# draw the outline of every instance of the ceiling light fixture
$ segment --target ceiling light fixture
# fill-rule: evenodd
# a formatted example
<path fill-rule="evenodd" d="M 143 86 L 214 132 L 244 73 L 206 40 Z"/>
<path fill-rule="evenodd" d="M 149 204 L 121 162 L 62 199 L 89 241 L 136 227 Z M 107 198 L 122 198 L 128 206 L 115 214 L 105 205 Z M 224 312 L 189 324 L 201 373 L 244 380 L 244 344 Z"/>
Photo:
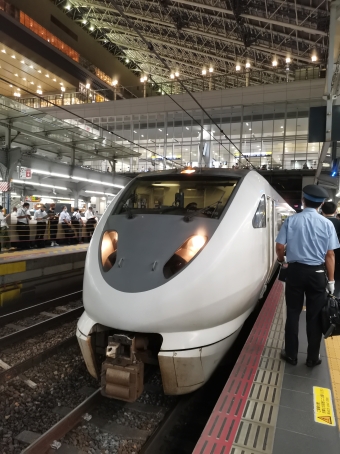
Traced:
<path fill-rule="evenodd" d="M 291 62 L 291 58 L 289 57 L 286 58 L 286 63 L 290 63 Z"/>
<path fill-rule="evenodd" d="M 317 61 L 317 57 L 316 54 L 313 54 L 311 57 L 312 62 L 316 62 Z"/>
<path fill-rule="evenodd" d="M 246 62 L 246 66 L 245 64 L 246 68 L 248 68 L 248 70 L 251 66 L 250 62 Z"/>
<path fill-rule="evenodd" d="M 5 54 L 6 54 L 6 50 L 4 49 L 2 49 L 1 52 Z"/>
<path fill-rule="evenodd" d="M 209 73 L 213 73 L 214 72 L 214 68 L 210 66 L 209 69 Z"/>
<path fill-rule="evenodd" d="M 177 70 L 175 73 L 176 78 L 177 77 L 179 77 L 179 72 Z"/>
<path fill-rule="evenodd" d="M 175 76 L 172 72 L 170 75 L 171 80 L 172 79 L 176 78 L 175 77 Z"/>
<path fill-rule="evenodd" d="M 273 67 L 277 67 L 278 63 L 277 59 L 275 57 L 273 61 L 272 60 L 272 65 Z"/>
<path fill-rule="evenodd" d="M 112 86 L 114 86 L 114 87 L 118 84 L 118 80 L 116 79 L 112 81 Z"/>
<path fill-rule="evenodd" d="M 236 71 L 240 71 L 241 69 L 241 68 L 240 64 L 236 64 L 236 68 L 235 66 Z"/>
<path fill-rule="evenodd" d="M 62 92 L 65 92 L 65 87 L 62 86 L 61 89 Z"/>
<path fill-rule="evenodd" d="M 207 72 L 206 69 L 203 69 L 202 71 L 202 75 L 206 75 Z"/>
<path fill-rule="evenodd" d="M 16 59 L 16 56 L 14 55 L 12 55 L 11 58 Z"/>

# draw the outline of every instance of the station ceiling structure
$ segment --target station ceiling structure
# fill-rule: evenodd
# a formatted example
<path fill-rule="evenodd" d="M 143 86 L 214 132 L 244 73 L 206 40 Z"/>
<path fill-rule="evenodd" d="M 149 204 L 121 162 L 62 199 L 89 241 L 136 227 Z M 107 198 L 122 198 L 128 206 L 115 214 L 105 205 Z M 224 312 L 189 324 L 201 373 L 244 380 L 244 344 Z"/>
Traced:
<path fill-rule="evenodd" d="M 314 65 L 325 67 L 327 61 L 330 2 L 326 0 L 298 0 L 292 1 L 274 0 L 121 0 L 51 0 L 104 46 L 115 55 L 121 57 L 130 68 L 151 76 L 158 83 L 172 80 L 176 71 L 182 80 L 202 77 L 202 71 L 216 75 L 230 74 L 238 78 L 246 78 L 246 71 L 255 73 L 249 84 L 259 84 L 254 70 L 262 72 L 260 81 L 270 83 L 274 76 L 283 78 L 297 69 Z M 153 52 L 153 48 L 162 58 L 172 72 L 162 64 Z M 149 44 L 144 43 L 139 34 L 143 36 Z M 118 10 L 125 12 L 123 16 Z"/>
<path fill-rule="evenodd" d="M 0 96 L 0 138 L 5 138 L 9 130 L 9 139 L 12 144 L 16 144 L 23 147 L 24 153 L 30 155 L 35 154 L 55 160 L 73 164 L 80 163 L 85 160 L 113 160 L 130 157 L 137 157 L 141 154 L 127 147 L 115 143 L 110 137 L 102 135 L 103 131 L 83 119 L 82 123 L 74 120 L 61 120 L 36 109 L 28 107 L 14 100 Z"/>

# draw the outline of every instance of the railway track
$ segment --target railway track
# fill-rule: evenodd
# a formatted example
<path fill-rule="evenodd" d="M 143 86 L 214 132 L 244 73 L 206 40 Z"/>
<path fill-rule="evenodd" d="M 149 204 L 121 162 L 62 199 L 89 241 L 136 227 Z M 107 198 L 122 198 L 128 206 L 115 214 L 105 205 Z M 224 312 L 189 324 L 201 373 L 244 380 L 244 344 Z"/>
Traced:
<path fill-rule="evenodd" d="M 77 291 L 65 295 L 61 297 L 50 299 L 46 301 L 8 313 L 0 316 L 0 328 L 8 324 L 27 317 L 41 313 L 43 311 L 49 310 L 58 306 L 62 306 L 71 302 L 77 299 L 80 299 L 82 295 L 82 291 Z"/>
<path fill-rule="evenodd" d="M 0 338 L 0 352 L 12 347 L 30 337 L 37 336 L 51 329 L 77 319 L 83 313 L 83 305 L 74 309 L 68 310 L 60 315 L 56 314 L 49 314 L 50 318 L 27 327 L 24 326 L 19 330 Z M 74 334 L 48 348 L 43 350 L 12 366 L 10 366 L 0 360 L 0 384 L 4 383 L 34 367 L 53 356 L 61 350 L 73 345 L 77 342 L 75 334 Z M 57 298 L 23 309 L 10 313 L 0 317 L 0 326 L 4 326 L 14 321 L 21 321 L 30 316 L 39 314 L 44 310 L 58 307 L 69 303 L 76 298 L 81 296 L 81 292 L 73 292 L 73 293 Z"/>

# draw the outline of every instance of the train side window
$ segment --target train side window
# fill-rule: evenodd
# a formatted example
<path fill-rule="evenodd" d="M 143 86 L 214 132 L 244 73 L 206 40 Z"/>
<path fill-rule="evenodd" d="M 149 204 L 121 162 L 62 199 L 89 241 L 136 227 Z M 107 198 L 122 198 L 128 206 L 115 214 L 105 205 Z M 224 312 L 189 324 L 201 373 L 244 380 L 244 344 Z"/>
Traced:
<path fill-rule="evenodd" d="M 252 224 L 254 228 L 265 228 L 266 226 L 266 201 L 265 194 L 263 194 L 261 198 L 258 206 L 252 221 Z"/>

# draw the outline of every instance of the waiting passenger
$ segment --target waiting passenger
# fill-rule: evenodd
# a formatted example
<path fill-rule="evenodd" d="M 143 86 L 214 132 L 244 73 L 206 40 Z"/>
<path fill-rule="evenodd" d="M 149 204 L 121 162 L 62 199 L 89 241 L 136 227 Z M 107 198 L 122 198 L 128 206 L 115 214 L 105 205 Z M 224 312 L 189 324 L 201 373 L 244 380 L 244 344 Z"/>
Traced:
<path fill-rule="evenodd" d="M 340 220 L 335 217 L 337 208 L 337 205 L 333 202 L 326 202 L 321 206 L 322 215 L 332 222 L 335 228 L 338 239 L 340 242 Z M 334 294 L 336 297 L 340 297 L 340 248 L 334 249 L 335 257 L 335 270 L 334 274 L 335 286 Z"/>
<path fill-rule="evenodd" d="M 7 221 L 10 217 L 10 214 L 5 215 L 3 212 L 3 206 L 0 205 L 0 252 L 1 254 L 2 247 L 8 249 L 10 248 L 10 239 L 8 233 L 8 226 Z"/>
<path fill-rule="evenodd" d="M 71 223 L 75 231 L 75 236 L 76 238 L 78 243 L 81 244 L 83 243 L 82 239 L 82 230 L 84 222 L 83 221 L 79 212 L 79 208 L 74 208 L 74 210 L 73 214 L 71 218 Z"/>
<path fill-rule="evenodd" d="M 50 233 L 51 247 L 58 246 L 60 246 L 59 245 L 56 240 L 58 231 L 58 216 L 55 211 L 55 204 L 51 204 L 49 209 L 48 212 L 49 217 Z"/>
<path fill-rule="evenodd" d="M 92 236 L 97 222 L 97 220 L 92 207 L 88 207 L 88 209 L 85 213 L 86 223 L 87 241 L 90 242 Z"/>
<path fill-rule="evenodd" d="M 59 224 L 61 224 L 64 231 L 65 237 L 65 244 L 71 245 L 71 239 L 74 235 L 74 233 L 71 227 L 71 218 L 66 206 L 64 206 L 62 211 L 59 216 Z"/>
<path fill-rule="evenodd" d="M 19 239 L 19 249 L 28 249 L 30 246 L 30 232 L 29 221 L 31 217 L 29 213 L 29 203 L 25 202 L 22 207 L 19 208 L 17 212 L 17 228 Z"/>
<path fill-rule="evenodd" d="M 46 229 L 46 224 L 48 216 L 45 210 L 45 206 L 41 205 L 39 209 L 36 210 L 34 214 L 34 218 L 37 222 L 36 229 L 36 235 L 35 239 L 36 243 L 36 247 L 45 247 L 44 237 Z"/>
<path fill-rule="evenodd" d="M 10 232 L 12 232 L 12 234 L 10 236 L 17 232 L 17 207 L 13 206 L 12 211 L 10 219 L 11 224 L 9 228 Z M 16 242 L 11 242 L 11 246 L 12 248 L 16 248 L 18 247 L 18 243 Z"/>

